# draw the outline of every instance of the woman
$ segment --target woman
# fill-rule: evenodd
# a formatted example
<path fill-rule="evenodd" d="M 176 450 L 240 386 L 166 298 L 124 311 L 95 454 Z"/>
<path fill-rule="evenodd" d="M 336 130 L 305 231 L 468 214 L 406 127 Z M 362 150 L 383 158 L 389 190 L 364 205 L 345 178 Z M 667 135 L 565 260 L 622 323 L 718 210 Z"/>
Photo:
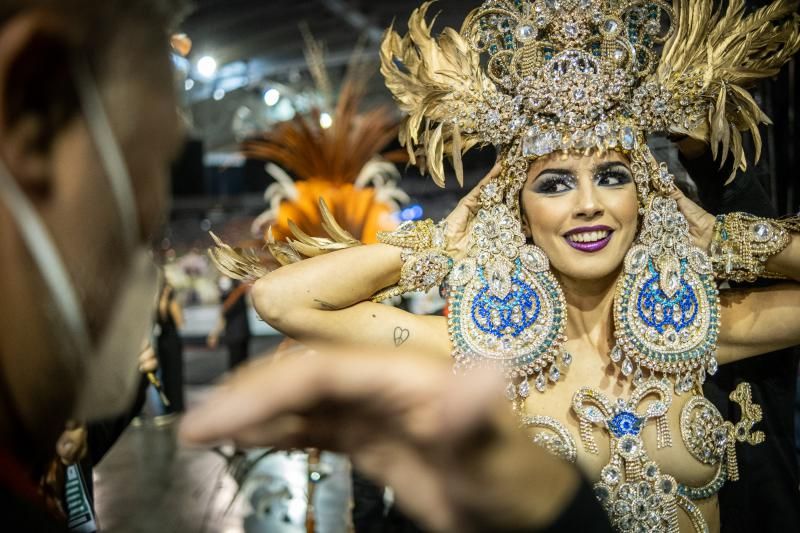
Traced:
<path fill-rule="evenodd" d="M 157 307 L 155 331 L 157 353 L 165 395 L 169 401 L 169 405 L 164 407 L 167 415 L 179 413 L 184 411 L 183 368 L 183 343 L 180 335 L 180 331 L 184 325 L 183 311 L 180 304 L 175 298 L 174 288 L 166 282 L 162 288 Z M 170 418 L 157 417 L 158 421 L 168 422 Z"/>
<path fill-rule="evenodd" d="M 293 264 L 261 278 L 254 287 L 254 304 L 267 323 L 306 343 L 361 343 L 373 347 L 454 357 L 457 370 L 489 365 L 500 369 L 508 380 L 507 397 L 536 442 L 584 468 L 616 529 L 665 531 L 720 530 L 716 493 L 727 479 L 738 479 L 735 444 L 764 441 L 755 426 L 762 416 L 744 385 L 730 395 L 743 411 L 739 423 L 726 422 L 702 394 L 701 384 L 723 364 L 800 343 L 800 321 L 793 311 L 800 297 L 800 286 L 790 283 L 751 292 L 717 291 L 717 281 L 750 280 L 766 275 L 800 281 L 800 225 L 733 214 L 717 220 L 680 194 L 665 166 L 657 163 L 646 146 L 646 135 L 663 131 L 692 136 L 733 153 L 736 167 L 744 167 L 740 130 L 756 128 L 766 118 L 742 86 L 775 71 L 800 47 L 793 2 L 781 2 L 745 17 L 742 2 L 732 1 L 724 14 L 713 14 L 711 2 L 609 2 L 489 0 L 469 15 L 460 34 L 449 29 L 435 40 L 425 20 L 427 5 L 412 15 L 407 38 L 388 32 L 382 49 L 383 73 L 398 103 L 409 114 L 401 134 L 413 162 L 420 153 L 435 180 L 443 182 L 443 153 L 451 154 L 458 177 L 462 152 L 479 143 L 499 146 L 500 162 L 439 226 L 427 220 L 381 236 L 382 245 L 356 247 Z M 442 282 L 449 291 L 450 317 L 419 317 L 369 301 L 435 286 Z"/>

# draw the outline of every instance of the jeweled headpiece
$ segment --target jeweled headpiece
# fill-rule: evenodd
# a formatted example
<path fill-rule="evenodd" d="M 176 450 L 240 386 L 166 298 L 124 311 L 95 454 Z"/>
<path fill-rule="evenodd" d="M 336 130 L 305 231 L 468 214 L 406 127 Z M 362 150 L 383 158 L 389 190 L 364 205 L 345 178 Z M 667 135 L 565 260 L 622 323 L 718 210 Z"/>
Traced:
<path fill-rule="evenodd" d="M 400 136 L 413 161 L 420 154 L 436 183 L 444 183 L 443 156 L 451 155 L 458 179 L 462 180 L 461 155 L 475 145 L 491 144 L 531 159 L 561 150 L 621 148 L 627 152 L 643 142 L 647 134 L 668 132 L 689 135 L 709 142 L 715 156 L 732 152 L 737 168 L 746 168 L 741 132 L 750 131 L 760 149 L 758 125 L 769 121 L 746 89 L 760 78 L 774 75 L 800 46 L 796 0 L 781 0 L 745 16 L 744 0 L 730 0 L 724 12 L 715 12 L 712 1 L 697 0 L 575 0 L 488 0 L 469 14 L 460 33 L 448 27 L 435 39 L 425 19 L 430 2 L 413 12 L 405 38 L 390 30 L 382 45 L 382 70 L 389 88 L 407 115 Z"/>
<path fill-rule="evenodd" d="M 522 235 L 518 193 L 528 177 L 529 161 L 549 154 L 617 150 L 628 153 L 641 204 L 642 228 L 626 257 L 614 301 L 615 345 L 609 356 L 634 383 L 643 383 L 645 372 L 673 378 L 676 392 L 690 391 L 716 370 L 715 347 L 719 329 L 717 288 L 707 253 L 691 244 L 688 223 L 671 197 L 674 179 L 664 163 L 658 164 L 646 145 L 648 135 L 659 133 L 683 134 L 708 142 L 715 157 L 733 155 L 736 169 L 746 167 L 741 133 L 750 131 L 760 151 L 759 124 L 769 121 L 746 88 L 758 80 L 773 75 L 800 47 L 800 21 L 796 0 L 780 0 L 746 15 L 744 0 L 729 0 L 722 5 L 706 0 L 487 0 L 468 15 L 460 32 L 447 27 L 435 38 L 426 19 L 430 1 L 413 12 L 406 37 L 388 30 L 381 48 L 382 72 L 398 104 L 407 114 L 399 133 L 412 162 L 420 163 L 440 186 L 445 183 L 444 157 L 450 155 L 459 182 L 463 182 L 462 155 L 476 145 L 494 145 L 501 154 L 501 173 L 482 189 L 481 204 L 466 257 L 457 262 L 447 280 L 450 306 L 449 327 L 456 365 L 467 367 L 487 364 L 502 368 L 510 380 L 507 392 L 510 399 L 527 398 L 531 376 L 538 391 L 559 380 L 572 358 L 564 349 L 566 321 L 562 295 L 544 253 Z"/>

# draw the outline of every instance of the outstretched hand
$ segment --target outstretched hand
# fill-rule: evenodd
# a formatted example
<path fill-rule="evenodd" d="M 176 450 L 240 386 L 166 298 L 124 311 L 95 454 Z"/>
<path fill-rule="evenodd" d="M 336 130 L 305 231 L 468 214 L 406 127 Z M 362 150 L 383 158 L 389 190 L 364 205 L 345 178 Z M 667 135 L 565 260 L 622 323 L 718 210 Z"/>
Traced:
<path fill-rule="evenodd" d="M 447 227 L 446 232 L 447 252 L 455 260 L 461 259 L 466 255 L 469 242 L 469 231 L 473 220 L 480 206 L 480 193 L 483 186 L 500 174 L 501 168 L 499 162 L 489 172 L 466 196 L 462 198 L 446 219 Z"/>
<path fill-rule="evenodd" d="M 185 441 L 210 444 L 221 439 L 232 439 L 241 446 L 271 445 L 286 449 L 312 447 L 347 453 L 361 472 L 394 489 L 398 504 L 429 528 L 438 531 L 489 531 L 542 526 L 553 520 L 577 488 L 578 476 L 568 465 L 535 446 L 518 428 L 503 398 L 500 385 L 485 375 L 454 377 L 448 365 L 425 358 L 371 354 L 355 355 L 351 352 L 289 357 L 270 364 L 255 364 L 238 373 L 203 406 L 185 416 L 179 433 Z"/>

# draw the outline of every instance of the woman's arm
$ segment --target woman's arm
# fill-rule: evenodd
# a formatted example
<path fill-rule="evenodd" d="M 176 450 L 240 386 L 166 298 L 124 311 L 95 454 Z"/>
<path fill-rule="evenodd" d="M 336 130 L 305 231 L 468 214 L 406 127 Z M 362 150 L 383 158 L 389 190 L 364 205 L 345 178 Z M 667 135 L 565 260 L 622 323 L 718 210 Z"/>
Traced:
<path fill-rule="evenodd" d="M 283 333 L 305 343 L 314 344 L 347 343 L 372 347 L 421 351 L 447 356 L 450 351 L 445 318 L 418 316 L 389 306 L 368 301 L 374 293 L 397 282 L 401 266 L 400 249 L 389 245 L 377 244 L 345 249 L 279 268 L 256 282 L 252 292 L 254 305 L 260 316 L 268 323 Z"/>
<path fill-rule="evenodd" d="M 720 319 L 722 326 L 718 343 L 717 359 L 720 364 L 728 363 L 800 344 L 800 284 L 792 283 L 785 283 L 766 288 L 726 290 L 721 291 L 721 314 Z"/>
<path fill-rule="evenodd" d="M 800 234 L 792 232 L 789 244 L 784 250 L 768 259 L 765 264 L 766 270 L 783 276 L 789 279 L 800 282 Z M 800 299 L 795 303 L 800 307 Z"/>
<path fill-rule="evenodd" d="M 721 321 L 723 328 L 720 334 L 718 360 L 722 364 L 800 344 L 800 284 L 788 282 L 766 288 L 727 290 L 721 291 Z M 789 245 L 784 250 L 768 259 L 766 266 L 767 270 L 800 282 L 800 235 L 793 233 Z"/>
<path fill-rule="evenodd" d="M 252 292 L 254 306 L 261 317 L 278 330 L 304 343 L 365 345 L 370 348 L 399 349 L 449 356 L 450 344 L 446 321 L 443 317 L 418 316 L 389 306 L 370 302 L 370 298 L 380 290 L 398 283 L 402 264 L 400 248 L 385 243 L 344 249 L 279 268 L 256 282 Z M 478 208 L 481 188 L 500 172 L 500 165 L 496 166 L 463 198 L 447 218 L 445 236 L 447 252 L 454 259 L 460 258 L 465 252 L 469 239 L 469 226 Z"/>
<path fill-rule="evenodd" d="M 182 309 L 180 305 L 177 301 L 173 299 L 169 305 L 169 311 L 176 326 L 179 330 L 183 329 L 184 325 L 184 320 L 183 313 Z"/>
<path fill-rule="evenodd" d="M 800 344 L 800 284 L 788 282 L 765 288 L 732 289 L 721 291 L 720 298 L 721 307 L 720 320 L 722 325 L 718 342 L 717 358 L 720 365 Z M 712 240 L 715 219 L 676 189 L 673 195 L 690 225 L 690 235 L 695 245 L 707 250 Z M 787 247 L 767 259 L 765 265 L 766 271 L 783 276 L 791 280 L 800 281 L 800 234 L 793 232 Z"/>

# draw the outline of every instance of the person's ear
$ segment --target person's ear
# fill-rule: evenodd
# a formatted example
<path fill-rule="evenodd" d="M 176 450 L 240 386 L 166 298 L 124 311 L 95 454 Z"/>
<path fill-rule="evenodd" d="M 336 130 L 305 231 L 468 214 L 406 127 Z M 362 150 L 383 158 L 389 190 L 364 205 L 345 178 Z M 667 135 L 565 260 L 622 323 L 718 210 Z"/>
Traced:
<path fill-rule="evenodd" d="M 524 214 L 520 217 L 521 219 L 521 225 L 522 231 L 527 240 L 532 240 L 532 234 L 530 226 L 527 218 Z"/>
<path fill-rule="evenodd" d="M 41 12 L 31 11 L 17 15 L 0 27 L 0 156 L 11 174 L 19 183 L 20 187 L 29 195 L 45 195 L 50 191 L 52 175 L 52 151 L 53 140 L 79 107 L 70 71 L 71 48 L 68 33 L 59 29 L 52 19 Z"/>

